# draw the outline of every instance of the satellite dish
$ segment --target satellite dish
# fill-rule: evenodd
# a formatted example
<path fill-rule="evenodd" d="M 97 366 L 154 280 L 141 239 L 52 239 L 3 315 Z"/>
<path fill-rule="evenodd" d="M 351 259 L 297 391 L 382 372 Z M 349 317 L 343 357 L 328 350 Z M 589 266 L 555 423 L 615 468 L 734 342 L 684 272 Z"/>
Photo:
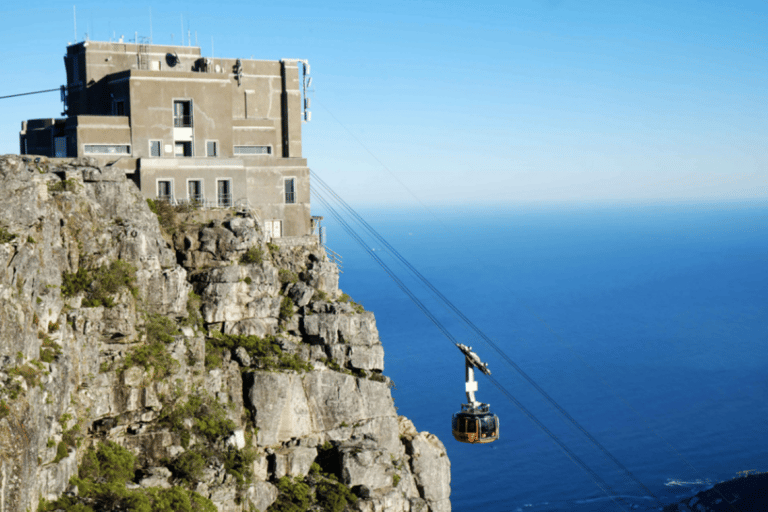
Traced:
<path fill-rule="evenodd" d="M 166 62 L 168 66 L 172 67 L 176 66 L 179 62 L 179 58 L 177 54 L 178 53 L 167 53 L 166 56 Z"/>

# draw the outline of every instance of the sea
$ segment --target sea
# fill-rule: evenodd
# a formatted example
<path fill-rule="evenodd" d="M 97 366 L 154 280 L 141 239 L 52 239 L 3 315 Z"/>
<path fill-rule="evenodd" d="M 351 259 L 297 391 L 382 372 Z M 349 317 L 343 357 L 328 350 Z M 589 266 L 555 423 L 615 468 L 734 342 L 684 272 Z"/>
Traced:
<path fill-rule="evenodd" d="M 655 510 L 743 473 L 768 470 L 768 201 L 747 200 L 728 202 L 653 202 L 622 204 L 544 204 L 360 207 L 357 212 L 619 462 L 619 466 L 558 412 L 515 369 L 451 313 L 374 238 L 364 238 L 362 247 L 330 210 L 313 206 L 313 214 L 322 215 L 327 247 L 342 256 L 341 289 L 374 314 L 385 351 L 385 374 L 394 381 L 393 395 L 399 413 L 411 419 L 418 430 L 436 434 L 445 445 L 451 464 L 451 500 L 454 511 L 521 511 L 525 512 Z M 551 436 L 529 419 L 501 390 L 478 373 L 478 400 L 488 403 L 500 420 L 500 440 L 486 445 L 461 444 L 451 437 L 451 417 L 464 401 L 464 357 L 377 263 L 367 250 L 371 249 L 459 342 L 469 345 L 487 363 L 496 381 L 546 427 Z M 355 233 L 363 235 L 363 227 L 342 216 Z M 552 436 L 569 449 L 567 454 Z"/>

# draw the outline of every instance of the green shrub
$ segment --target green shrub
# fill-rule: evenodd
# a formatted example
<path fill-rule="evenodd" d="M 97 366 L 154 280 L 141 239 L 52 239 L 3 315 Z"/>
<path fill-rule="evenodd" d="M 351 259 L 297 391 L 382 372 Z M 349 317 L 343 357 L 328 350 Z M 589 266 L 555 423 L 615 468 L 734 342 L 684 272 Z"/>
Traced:
<path fill-rule="evenodd" d="M 342 512 L 346 507 L 348 503 L 355 503 L 357 498 L 345 484 L 329 479 L 325 479 L 317 484 L 316 489 L 317 502 L 321 507 L 323 511 L 336 512 Z"/>
<path fill-rule="evenodd" d="M 241 264 L 262 264 L 264 255 L 263 250 L 259 247 L 251 247 L 243 254 L 240 260 Z"/>
<path fill-rule="evenodd" d="M 256 453 L 254 449 L 249 447 L 243 449 L 239 449 L 230 446 L 228 450 L 224 454 L 224 465 L 227 472 L 234 477 L 240 489 L 247 483 L 251 483 L 253 476 L 253 463 L 256 459 Z"/>
<path fill-rule="evenodd" d="M 235 429 L 236 425 L 226 417 L 226 411 L 223 405 L 209 397 L 191 396 L 186 403 L 170 408 L 163 409 L 163 414 L 158 421 L 159 424 L 166 427 L 170 430 L 181 435 L 188 431 L 184 420 L 191 419 L 193 423 L 192 430 L 195 434 L 203 438 L 211 444 L 232 434 Z"/>
<path fill-rule="evenodd" d="M 0 244 L 3 244 L 8 243 L 16 238 L 17 235 L 10 233 L 5 227 L 1 226 L 0 227 Z"/>
<path fill-rule="evenodd" d="M 287 476 L 283 476 L 278 481 L 277 486 L 280 494 L 277 499 L 267 510 L 269 512 L 293 512 L 306 511 L 310 504 L 310 487 L 299 478 L 292 479 Z"/>
<path fill-rule="evenodd" d="M 133 348 L 127 353 L 123 362 L 123 370 L 135 366 L 140 366 L 148 371 L 152 368 L 154 380 L 159 380 L 169 376 L 178 365 L 178 362 L 172 358 L 164 343 L 159 341 L 156 341 Z"/>
<path fill-rule="evenodd" d="M 58 443 L 56 455 L 52 463 L 56 463 L 68 456 L 68 447 L 63 441 Z"/>
<path fill-rule="evenodd" d="M 200 311 L 202 303 L 201 297 L 193 291 L 189 291 L 186 307 L 188 315 L 186 319 L 182 320 L 181 324 L 196 327 L 202 330 L 204 325 L 203 319 Z"/>
<path fill-rule="evenodd" d="M 0 419 L 2 419 L 6 417 L 10 414 L 10 408 L 8 404 L 7 404 L 5 400 L 0 400 Z"/>
<path fill-rule="evenodd" d="M 208 338 L 206 341 L 205 364 L 205 368 L 216 368 L 220 367 L 222 363 L 222 359 L 221 354 L 222 350 L 217 346 L 212 343 Z"/>
<path fill-rule="evenodd" d="M 167 317 L 158 314 L 150 313 L 147 318 L 146 329 L 146 338 L 149 343 L 160 342 L 167 344 L 173 343 L 175 340 L 174 336 L 180 333 L 175 322 Z"/>
<path fill-rule="evenodd" d="M 116 260 L 107 265 L 91 271 L 79 267 L 75 273 L 64 272 L 62 276 L 62 292 L 65 297 L 72 297 L 81 293 L 85 293 L 85 297 L 82 303 L 84 307 L 95 307 L 102 306 L 111 307 L 115 305 L 112 295 L 116 294 L 123 288 L 127 288 L 135 298 L 138 294 L 138 289 L 135 285 L 135 279 L 136 269 L 131 264 L 121 260 Z"/>
<path fill-rule="evenodd" d="M 298 275 L 290 270 L 286 269 L 279 269 L 278 274 L 279 281 L 283 284 L 292 283 L 296 283 L 298 280 Z"/>
<path fill-rule="evenodd" d="M 202 477 L 203 471 L 206 465 L 206 457 L 199 450 L 188 450 L 179 455 L 168 467 L 173 473 L 174 477 L 178 478 L 189 484 L 193 484 L 199 481 Z"/>
<path fill-rule="evenodd" d="M 271 242 L 266 244 L 268 249 L 269 250 L 271 255 L 274 256 L 274 254 L 279 252 L 279 246 Z"/>
<path fill-rule="evenodd" d="M 292 300 L 288 297 L 283 297 L 280 306 L 279 315 L 281 319 L 288 319 L 292 318 L 294 313 L 294 309 Z"/>
<path fill-rule="evenodd" d="M 163 200 L 155 200 L 147 198 L 147 202 L 150 210 L 157 216 L 160 227 L 169 234 L 173 234 L 177 228 L 177 209 L 167 201 Z"/>
<path fill-rule="evenodd" d="M 246 276 L 243 280 L 247 285 L 251 285 L 253 281 L 251 277 L 250 276 Z"/>
<path fill-rule="evenodd" d="M 311 371 L 314 367 L 309 363 L 304 361 L 296 354 L 284 353 L 274 338 L 270 336 L 262 338 L 252 335 L 230 335 L 222 334 L 218 337 L 207 340 L 207 352 L 210 352 L 210 348 L 225 348 L 232 351 L 239 347 L 245 348 L 251 358 L 255 360 L 260 368 L 269 370 L 284 369 L 299 371 Z"/>
<path fill-rule="evenodd" d="M 71 480 L 78 488 L 78 496 L 63 496 L 52 503 L 41 499 L 38 512 L 61 510 L 68 512 L 94 512 L 92 506 L 101 511 L 168 512 L 216 512 L 216 508 L 211 501 L 194 492 L 176 486 L 166 489 L 155 488 L 141 489 L 128 489 L 126 483 L 134 480 L 136 459 L 128 450 L 112 442 L 106 442 L 99 445 L 97 449 L 89 448 L 80 464 L 78 477 Z"/>

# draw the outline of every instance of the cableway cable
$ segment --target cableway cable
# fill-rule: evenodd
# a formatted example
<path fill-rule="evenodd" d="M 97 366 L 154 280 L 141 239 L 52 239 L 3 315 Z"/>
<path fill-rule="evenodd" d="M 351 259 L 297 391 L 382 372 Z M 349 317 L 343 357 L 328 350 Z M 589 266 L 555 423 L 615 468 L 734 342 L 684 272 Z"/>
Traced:
<path fill-rule="evenodd" d="M 443 325 L 412 292 L 377 254 L 369 248 L 365 242 L 336 210 L 318 189 L 311 189 L 316 199 L 327 209 L 353 240 L 358 243 L 365 252 L 371 256 L 374 260 L 396 284 L 414 303 L 448 340 L 458 346 L 458 342 Z M 626 510 L 617 500 L 618 494 L 606 482 L 539 420 L 500 383 L 488 375 L 490 381 L 541 430 L 548 435 L 565 454 L 570 459 L 584 470 L 597 486 L 622 510 Z"/>
<path fill-rule="evenodd" d="M 11 95 L 1 96 L 0 95 L 0 99 L 5 99 L 9 98 L 22 96 L 29 95 L 44 93 L 56 91 L 60 91 L 62 89 L 60 88 L 54 88 L 56 89 L 52 89 L 30 92 L 20 93 Z"/>
<path fill-rule="evenodd" d="M 316 172 L 311 171 L 313 178 L 341 204 L 346 211 L 355 218 L 358 222 L 396 258 L 457 316 L 478 336 L 493 349 L 498 353 L 500 357 L 520 375 L 591 442 L 595 446 L 609 459 L 645 491 L 656 500 L 658 504 L 662 505 L 658 497 L 596 439 L 569 413 L 561 406 L 532 378 L 518 365 L 491 339 L 436 288 L 371 226 L 318 176 Z"/>

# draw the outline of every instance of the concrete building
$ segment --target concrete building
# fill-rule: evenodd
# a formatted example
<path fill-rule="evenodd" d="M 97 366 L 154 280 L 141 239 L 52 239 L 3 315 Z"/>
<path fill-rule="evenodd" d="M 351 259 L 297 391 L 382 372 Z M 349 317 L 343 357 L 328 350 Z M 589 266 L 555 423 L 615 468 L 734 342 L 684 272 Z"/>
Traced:
<path fill-rule="evenodd" d="M 125 170 L 148 198 L 162 198 L 176 202 L 191 201 L 215 207 L 251 206 L 272 236 L 299 236 L 311 233 L 309 175 L 306 159 L 302 157 L 301 123 L 309 118 L 306 94 L 309 65 L 301 60 L 262 61 L 202 57 L 200 47 L 171 46 L 115 42 L 86 41 L 69 46 L 64 57 L 68 84 L 61 89 L 65 118 L 23 121 L 20 136 L 21 153 L 57 157 L 94 157 L 100 162 Z"/>

